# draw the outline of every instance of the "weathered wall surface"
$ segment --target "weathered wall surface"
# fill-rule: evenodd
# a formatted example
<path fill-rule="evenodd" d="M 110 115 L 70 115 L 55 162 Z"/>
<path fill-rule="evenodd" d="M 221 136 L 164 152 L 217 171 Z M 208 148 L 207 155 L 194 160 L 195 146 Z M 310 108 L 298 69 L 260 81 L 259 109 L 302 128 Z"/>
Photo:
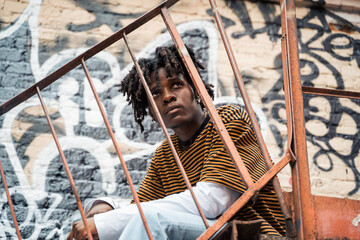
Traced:
<path fill-rule="evenodd" d="M 24 90 L 85 50 L 132 21 L 160 1 L 122 0 L 95 1 L 47 0 L 0 0 L 0 104 Z M 24 239 L 65 239 L 73 221 L 79 218 L 75 200 L 37 97 L 35 96 L 0 118 L 0 155 Z M 90 199 L 105 195 L 123 199 L 131 198 L 131 194 L 117 157 L 94 101 L 83 72 L 79 67 L 42 91 L 83 203 Z M 228 1 L 217 1 L 249 94 L 258 117 L 270 152 L 275 162 L 283 156 L 286 145 L 286 120 L 282 85 L 280 8 L 277 4 Z M 307 95 L 304 100 L 312 194 L 360 200 L 360 101 L 311 96 Z M 360 14 L 313 8 L 298 7 L 297 12 L 299 45 L 302 79 L 304 85 L 336 88 L 360 91 Z M 147 118 L 145 134 L 141 134 L 132 117 L 132 110 L 117 91 L 119 83 L 130 69 L 130 57 L 121 41 L 86 62 L 90 71 L 119 143 L 134 182 L 137 186 L 144 175 L 152 153 L 163 137 L 159 127 Z M 207 1 L 183 0 L 171 9 L 171 14 L 187 44 L 192 45 L 209 70 L 201 75 L 216 86 L 216 103 L 242 103 L 224 50 L 212 20 L 212 14 Z M 140 57 L 149 56 L 156 46 L 171 42 L 161 18 L 157 18 L 129 36 L 130 44 Z M 10 239 L 15 233 L 3 185 L 1 180 L 0 195 L 0 239 Z M 279 176 L 284 190 L 291 191 L 290 170 L 285 168 Z M 360 213 L 354 213 L 354 218 Z"/>

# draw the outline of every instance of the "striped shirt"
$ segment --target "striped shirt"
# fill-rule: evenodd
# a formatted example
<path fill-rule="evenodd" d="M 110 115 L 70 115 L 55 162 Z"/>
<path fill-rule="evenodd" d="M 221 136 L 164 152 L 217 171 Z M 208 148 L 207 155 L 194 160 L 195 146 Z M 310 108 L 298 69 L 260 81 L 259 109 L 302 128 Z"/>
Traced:
<path fill-rule="evenodd" d="M 205 122 L 191 142 L 187 144 L 181 141 L 175 134 L 171 135 L 171 139 L 173 143 L 192 186 L 195 186 L 197 182 L 210 182 L 222 185 L 239 192 L 244 193 L 246 189 L 241 179 L 218 134 L 212 121 Z M 145 177 L 141 183 L 138 193 L 139 199 L 143 202 L 162 198 L 169 195 L 185 191 L 187 188 L 173 156 L 169 145 L 166 139 L 157 149 L 153 157 Z M 218 107 L 218 112 L 238 151 L 254 182 L 267 172 L 267 168 L 261 153 L 247 113 L 240 107 L 235 105 Z M 236 218 L 242 220 L 252 220 L 259 219 L 263 220 L 261 225 L 260 232 L 266 234 L 278 234 L 285 235 L 284 219 L 275 193 L 271 181 L 261 190 L 255 203 L 251 205 L 245 205 L 237 214 Z"/>

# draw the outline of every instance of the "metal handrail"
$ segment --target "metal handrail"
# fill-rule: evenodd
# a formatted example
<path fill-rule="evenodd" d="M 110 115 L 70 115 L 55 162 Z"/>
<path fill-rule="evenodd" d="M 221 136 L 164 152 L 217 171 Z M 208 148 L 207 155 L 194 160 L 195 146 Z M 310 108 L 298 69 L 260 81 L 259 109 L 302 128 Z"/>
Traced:
<path fill-rule="evenodd" d="M 306 145 L 304 150 L 298 148 L 303 146 L 303 122 L 295 120 L 291 114 L 287 114 L 288 120 L 288 130 L 289 136 L 286 154 L 277 164 L 273 166 L 248 96 L 223 26 L 214 0 L 210 1 L 219 30 L 226 49 L 241 93 L 259 143 L 261 151 L 268 167 L 267 173 L 254 183 L 232 141 L 202 81 L 170 16 L 167 10 L 179 0 L 168 0 L 161 3 L 131 23 L 70 61 L 43 79 L 0 106 L 0 116 L 4 114 L 33 95 L 38 94 L 42 106 L 68 176 L 84 223 L 88 233 L 88 237 L 92 240 L 77 191 L 65 158 L 58 141 L 45 105 L 39 92 L 76 67 L 82 65 L 113 143 L 134 197 L 149 238 L 152 239 L 151 233 L 148 227 L 129 173 L 127 169 L 109 123 L 86 66 L 85 61 L 120 39 L 124 39 L 141 79 L 145 88 L 158 120 L 163 129 L 187 186 L 192 196 L 207 229 L 198 239 L 208 239 L 228 221 L 243 206 L 252 198 L 256 197 L 259 190 L 273 179 L 274 186 L 278 194 L 282 209 L 286 219 L 292 219 L 285 203 L 278 180 L 275 179 L 277 173 L 290 162 L 294 162 L 295 170 L 298 163 L 304 165 L 304 156 L 306 158 Z M 206 218 L 193 192 L 185 171 L 182 167 L 181 162 L 172 144 L 168 133 L 150 93 L 139 66 L 128 44 L 126 36 L 158 15 L 162 16 L 164 22 L 179 52 L 193 82 L 232 160 L 241 178 L 248 189 L 210 228 L 207 222 Z M 292 84 L 296 86 L 297 82 L 293 82 L 294 71 L 289 68 L 297 68 L 293 53 L 289 55 L 290 49 L 297 41 L 289 38 L 291 34 L 286 34 L 285 50 L 287 54 L 284 59 L 288 64 L 284 64 L 287 68 L 286 73 L 290 83 L 284 90 L 290 96 L 286 98 L 287 113 L 293 111 L 300 98 L 297 95 L 294 100 L 293 96 L 299 94 L 299 89 L 293 90 Z M 286 0 L 281 2 L 282 16 L 283 14 L 282 24 L 285 28 L 284 32 L 289 33 L 288 24 L 294 32 L 295 10 L 293 0 L 289 0 L 290 4 L 286 4 Z M 305 196 L 301 194 L 301 200 L 295 204 L 299 217 L 301 208 L 301 218 L 308 219 L 312 215 L 304 216 L 304 212 L 308 211 L 312 207 L 303 203 L 309 196 L 309 190 L 305 188 Z M 299 184 L 307 184 L 306 168 L 300 172 L 304 179 L 296 178 L 297 190 L 304 187 Z M 308 234 L 311 230 L 307 222 L 301 225 L 299 237 L 312 236 Z M 13 217 L 18 236 L 20 235 L 12 204 L 9 204 Z M 287 9 L 293 12 L 289 17 L 286 13 Z M 5 178 L 2 173 L 4 185 L 7 190 Z M 296 139 L 295 148 L 291 143 Z M 297 161 L 298 156 L 300 155 L 301 163 Z M 300 76 L 295 75 L 296 81 Z M 11 202 L 10 196 L 7 201 Z"/>

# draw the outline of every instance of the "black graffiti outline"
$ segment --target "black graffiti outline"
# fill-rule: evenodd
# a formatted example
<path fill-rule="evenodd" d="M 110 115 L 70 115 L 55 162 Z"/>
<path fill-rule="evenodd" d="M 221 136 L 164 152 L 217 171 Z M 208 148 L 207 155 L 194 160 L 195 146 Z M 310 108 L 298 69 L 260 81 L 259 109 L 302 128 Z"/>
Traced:
<path fill-rule="evenodd" d="M 111 10 L 106 3 L 93 1 L 81 0 L 77 0 L 76 3 L 82 8 L 91 13 L 95 15 L 95 19 L 89 23 L 83 24 L 76 24 L 70 23 L 67 25 L 67 29 L 74 32 L 78 32 L 89 31 L 102 25 L 106 25 L 110 27 L 113 32 L 115 32 L 122 28 L 123 26 L 121 22 L 122 19 L 126 19 L 137 18 L 144 14 L 144 12 L 134 13 L 118 13 Z"/>
<path fill-rule="evenodd" d="M 333 75 L 337 85 L 337 89 L 344 89 L 345 85 L 340 72 L 326 59 L 315 52 L 317 51 L 326 52 L 336 59 L 343 61 L 350 61 L 355 59 L 360 69 L 360 41 L 342 33 L 333 33 L 325 17 L 327 16 L 335 19 L 340 26 L 345 26 L 355 32 L 360 32 L 360 28 L 354 25 L 345 19 L 321 7 L 311 7 L 306 16 L 301 19 L 297 19 L 299 46 L 299 53 L 308 55 L 327 68 Z M 327 126 L 331 125 L 327 135 L 330 139 L 321 139 L 306 130 L 308 142 L 309 141 L 320 149 L 314 156 L 313 163 L 322 171 L 329 171 L 333 170 L 333 162 L 328 152 L 331 152 L 341 159 L 346 166 L 350 168 L 354 175 L 354 187 L 348 194 L 351 196 L 360 190 L 360 171 L 356 169 L 355 160 L 360 150 L 359 143 L 360 135 L 359 131 L 360 127 L 360 114 L 346 107 L 342 107 L 340 114 L 337 106 L 341 106 L 339 100 L 328 99 L 328 101 L 332 101 L 330 113 L 330 121 L 311 115 L 310 109 L 315 110 L 310 105 L 309 101 L 316 96 L 304 96 L 304 112 L 306 121 L 317 119 L 327 124 Z M 268 3 L 259 3 L 258 6 L 266 22 L 265 27 L 254 29 L 249 16 L 239 14 L 247 11 L 245 3 L 239 2 L 231 2 L 227 1 L 245 28 L 245 31 L 234 31 L 231 36 L 236 40 L 246 35 L 255 38 L 257 34 L 267 33 L 269 37 L 270 41 L 276 42 L 281 37 L 278 33 L 281 26 L 280 21 L 280 15 L 274 15 L 272 10 L 267 9 L 274 4 Z M 280 118 L 278 113 L 282 107 L 285 109 L 285 105 L 277 104 L 278 100 L 284 100 L 282 89 L 282 75 L 271 89 L 262 99 L 263 103 L 275 102 L 271 110 L 272 117 L 281 124 L 284 124 L 284 120 Z M 333 115 L 341 115 L 345 113 L 350 115 L 357 124 L 357 131 L 354 135 L 338 134 L 336 132 L 340 119 L 336 119 Z M 335 151 L 328 141 L 334 137 L 342 137 L 353 141 L 351 155 L 345 156 Z M 314 61 L 300 59 L 300 67 L 310 66 L 312 73 L 306 76 L 302 74 L 303 85 L 310 86 L 314 86 L 313 80 L 318 77 L 319 72 Z M 270 128 L 282 153 L 285 139 L 280 136 L 280 132 L 276 126 L 271 123 Z M 315 30 L 315 34 L 308 40 L 304 43 L 301 37 L 301 30 L 305 28 Z M 327 170 L 318 163 L 319 156 L 326 153 L 331 165 Z M 353 51 L 350 56 L 346 57 L 340 55 L 333 50 L 338 49 L 348 49 L 352 47 Z M 322 43 L 322 48 L 309 46 L 314 42 L 317 41 L 326 34 L 330 34 Z M 338 38 L 346 38 L 349 42 L 344 45 L 336 45 L 331 43 Z M 317 141 L 322 141 L 330 150 L 325 150 Z M 313 18 L 318 18 L 320 24 L 310 22 Z M 350 100 L 355 104 L 360 106 L 360 102 L 355 100 Z M 272 18 L 274 22 L 267 22 Z"/>

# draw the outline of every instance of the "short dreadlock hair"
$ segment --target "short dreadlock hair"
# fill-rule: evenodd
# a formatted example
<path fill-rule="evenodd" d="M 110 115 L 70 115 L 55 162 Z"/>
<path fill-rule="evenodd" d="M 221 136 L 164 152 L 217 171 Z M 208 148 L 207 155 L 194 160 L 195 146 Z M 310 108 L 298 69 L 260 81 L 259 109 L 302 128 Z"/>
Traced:
<path fill-rule="evenodd" d="M 151 58 L 142 58 L 138 60 L 138 62 L 148 85 L 150 85 L 151 81 L 150 77 L 151 73 L 155 73 L 156 82 L 159 84 L 158 69 L 164 67 L 167 73 L 167 77 L 170 77 L 172 69 L 177 74 L 182 73 L 194 92 L 195 98 L 199 98 L 199 96 L 194 85 L 177 49 L 174 45 L 162 46 L 155 49 L 155 57 Z M 149 104 L 144 87 L 143 87 L 135 66 L 133 66 L 129 73 L 125 77 L 121 83 L 119 91 L 125 95 L 127 95 L 127 101 L 131 104 L 134 111 L 134 115 L 135 121 L 139 124 L 142 133 L 144 129 L 142 122 L 148 113 L 147 110 L 149 108 Z M 206 69 L 205 68 L 196 57 L 192 48 L 186 45 L 185 45 L 198 71 Z M 204 82 L 207 91 L 212 99 L 214 98 L 213 85 Z M 203 102 L 200 102 L 202 108 L 204 108 Z"/>

